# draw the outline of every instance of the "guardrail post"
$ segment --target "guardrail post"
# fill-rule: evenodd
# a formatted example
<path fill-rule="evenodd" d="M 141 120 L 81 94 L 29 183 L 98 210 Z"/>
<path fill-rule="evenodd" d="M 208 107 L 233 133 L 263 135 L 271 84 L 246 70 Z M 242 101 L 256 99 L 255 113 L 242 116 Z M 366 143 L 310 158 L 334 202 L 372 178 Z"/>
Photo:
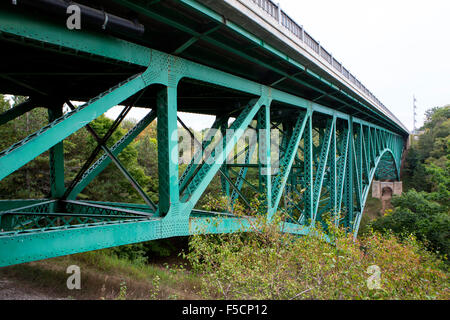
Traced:
<path fill-rule="evenodd" d="M 281 25 L 282 20 L 281 19 L 281 10 L 280 3 L 277 3 L 277 20 Z"/>

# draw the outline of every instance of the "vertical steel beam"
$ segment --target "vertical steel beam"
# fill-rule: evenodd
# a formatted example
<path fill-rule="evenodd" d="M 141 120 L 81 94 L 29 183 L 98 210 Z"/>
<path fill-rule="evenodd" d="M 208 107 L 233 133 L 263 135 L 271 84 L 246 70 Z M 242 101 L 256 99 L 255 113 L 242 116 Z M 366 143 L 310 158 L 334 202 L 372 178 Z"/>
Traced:
<path fill-rule="evenodd" d="M 260 184 L 262 184 L 264 197 L 263 202 L 263 207 L 266 215 L 268 213 L 272 203 L 272 184 L 271 151 L 271 128 L 270 109 L 270 105 L 266 103 L 261 109 L 258 114 L 258 129 L 259 127 L 258 137 L 259 141 L 258 146 L 259 170 Z"/>
<path fill-rule="evenodd" d="M 222 191 L 229 201 L 229 204 L 232 208 L 233 199 L 230 199 L 230 184 L 228 181 L 230 178 L 229 172 L 226 160 L 221 169 L 222 175 L 221 174 L 221 179 Z M 226 133 L 227 126 L 221 126 L 222 142 L 222 148 L 226 148 L 227 138 L 227 131 Z"/>
<path fill-rule="evenodd" d="M 356 130 L 356 136 L 353 142 L 353 147 L 352 145 L 353 150 L 354 168 L 354 184 L 356 199 L 356 203 L 359 208 L 361 205 L 362 182 L 361 176 L 362 172 L 362 158 L 361 154 L 362 146 L 360 126 Z"/>
<path fill-rule="evenodd" d="M 158 154 L 159 197 L 159 211 L 160 215 L 166 215 L 169 211 L 171 204 L 179 204 L 178 155 L 178 139 L 177 116 L 177 89 L 172 87 L 164 87 L 157 92 L 157 113 L 158 117 L 157 122 Z"/>
<path fill-rule="evenodd" d="M 64 177 L 64 149 L 63 140 L 55 145 L 50 149 L 49 155 L 50 173 L 50 177 L 51 197 L 54 199 L 58 199 L 62 197 L 65 192 Z M 50 123 L 63 116 L 63 111 L 62 106 L 57 106 L 48 109 L 48 113 L 49 121 Z"/>
<path fill-rule="evenodd" d="M 336 114 L 333 117 L 333 127 L 331 141 L 330 150 L 330 154 L 328 155 L 329 163 L 329 175 L 328 188 L 330 195 L 330 210 L 333 217 L 335 225 L 338 225 L 339 222 L 337 212 L 338 214 L 337 205 L 337 163 L 336 159 L 337 155 L 336 132 L 336 127 L 337 123 Z"/>
<path fill-rule="evenodd" d="M 312 114 L 308 117 L 305 130 L 304 141 L 304 181 L 305 185 L 304 200 L 304 211 L 302 215 L 300 223 L 304 224 L 312 221 L 313 215 L 313 166 L 314 162 L 313 155 L 313 135 L 312 118 Z"/>
<path fill-rule="evenodd" d="M 348 150 L 348 146 L 350 142 L 350 132 L 347 127 L 342 130 L 343 132 L 339 135 L 340 140 L 340 151 L 338 172 L 337 183 L 337 213 L 340 218 L 345 188 L 345 181 L 347 165 Z"/>
<path fill-rule="evenodd" d="M 345 228 L 350 228 L 354 213 L 354 200 L 353 196 L 354 188 L 354 166 L 355 158 L 353 150 L 354 143 L 354 139 L 353 118 L 351 115 L 348 122 L 350 137 L 349 144 L 348 142 L 347 161 L 346 175 L 345 184 L 345 193 L 346 197 L 345 201 L 346 209 L 347 210 L 344 224 Z"/>

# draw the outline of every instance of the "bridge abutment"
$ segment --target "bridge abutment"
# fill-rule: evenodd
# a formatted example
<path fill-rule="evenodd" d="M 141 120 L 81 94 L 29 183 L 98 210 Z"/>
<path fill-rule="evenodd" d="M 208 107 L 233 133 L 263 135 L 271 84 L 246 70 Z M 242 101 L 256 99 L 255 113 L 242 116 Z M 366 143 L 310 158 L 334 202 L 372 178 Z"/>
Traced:
<path fill-rule="evenodd" d="M 393 195 L 401 195 L 403 191 L 402 181 L 392 181 L 394 182 L 386 181 L 373 181 L 372 186 L 372 197 L 380 199 L 382 202 L 381 214 L 384 215 L 385 211 L 391 208 L 391 200 Z"/>

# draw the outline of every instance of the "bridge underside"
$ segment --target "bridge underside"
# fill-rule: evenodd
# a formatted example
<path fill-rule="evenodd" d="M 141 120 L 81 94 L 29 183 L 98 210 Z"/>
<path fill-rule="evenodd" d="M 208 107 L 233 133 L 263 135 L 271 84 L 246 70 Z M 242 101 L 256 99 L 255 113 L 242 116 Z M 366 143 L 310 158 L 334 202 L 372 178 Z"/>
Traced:
<path fill-rule="evenodd" d="M 164 32 L 173 32 L 160 21 L 162 31 L 157 33 L 149 46 L 90 31 L 70 31 L 60 24 L 38 19 L 5 6 L 0 8 L 0 43 L 8 58 L 0 73 L 0 92 L 28 96 L 28 101 L 0 115 L 0 126 L 37 107 L 49 109 L 49 124 L 30 136 L 0 152 L 0 181 L 50 149 L 50 169 L 51 193 L 48 198 L 37 200 L 0 200 L 0 266 L 8 265 L 150 240 L 203 233 L 225 233 L 251 230 L 255 217 L 238 217 L 233 213 L 237 202 L 251 210 L 251 198 L 258 197 L 263 206 L 259 212 L 270 220 L 281 212 L 287 217 L 282 230 L 295 234 L 307 234 L 312 226 L 323 224 L 327 219 L 344 226 L 356 236 L 372 179 L 398 179 L 404 140 L 392 124 L 372 111 L 362 108 L 355 99 L 340 91 L 333 91 L 321 80 L 313 80 L 308 72 L 294 79 L 281 75 L 275 70 L 265 70 L 254 57 L 261 54 L 254 46 L 251 58 L 231 49 L 238 46 L 231 37 L 227 47 L 215 45 L 216 60 L 211 53 L 215 38 L 177 37 L 181 43 L 175 48 L 162 48 Z M 156 204 L 120 162 L 117 155 L 153 122 L 157 120 L 159 196 Z M 109 165 L 116 166 L 140 195 L 142 204 L 132 204 L 76 200 L 87 185 Z M 205 139 L 199 142 L 185 170 L 181 172 L 178 160 L 178 122 L 188 134 L 193 135 L 177 116 L 180 111 L 212 115 L 215 120 Z M 85 127 L 99 143 L 74 180 L 64 175 L 64 139 Z M 223 212 L 201 211 L 197 204 L 211 183 L 219 179 L 229 208 Z M 108 140 L 132 107 L 148 108 L 148 114 L 111 148 L 106 145 Z M 88 124 L 118 104 L 125 107 L 105 136 L 100 137 Z M 277 61 L 278 69 L 289 70 L 289 61 Z M 256 186 L 246 179 L 251 172 L 259 178 Z M 147 19 L 158 20 L 153 11 L 148 13 Z M 70 101 L 87 101 L 76 108 Z M 249 132 L 257 132 L 252 143 Z M 63 113 L 64 103 L 72 109 Z M 259 60 L 268 61 L 269 57 L 260 56 Z M 206 23 L 212 30 L 218 26 Z M 222 27 L 221 37 L 228 29 Z M 288 73 L 299 72 L 291 68 Z"/>

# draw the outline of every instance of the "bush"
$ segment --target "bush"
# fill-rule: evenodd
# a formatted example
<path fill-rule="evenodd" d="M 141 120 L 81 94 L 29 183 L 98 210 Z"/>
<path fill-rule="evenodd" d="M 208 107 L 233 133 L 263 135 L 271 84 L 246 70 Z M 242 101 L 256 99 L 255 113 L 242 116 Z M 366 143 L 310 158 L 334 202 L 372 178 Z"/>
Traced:
<path fill-rule="evenodd" d="M 441 255 L 449 257 L 450 253 L 450 216 L 446 207 L 432 200 L 436 197 L 432 194 L 423 192 L 417 192 L 413 189 L 399 197 L 393 197 L 392 202 L 395 208 L 392 212 L 370 223 L 370 227 L 379 232 L 383 232 L 392 231 L 400 237 L 407 236 L 413 234 L 421 241 L 425 243 L 426 247 L 430 250 L 434 252 L 438 251 Z"/>
<path fill-rule="evenodd" d="M 207 298 L 232 299 L 430 299 L 450 299 L 448 287 L 448 275 L 438 268 L 442 263 L 429 253 L 424 251 L 414 237 L 405 238 L 402 242 L 394 236 L 371 232 L 363 239 L 355 241 L 341 230 L 331 227 L 330 241 L 324 241 L 327 237 L 319 230 L 314 230 L 307 236 L 297 237 L 279 232 L 278 222 L 262 226 L 253 233 L 221 235 L 196 235 L 190 239 L 190 251 L 185 256 L 191 263 L 195 272 L 199 273 L 202 279 L 202 293 Z M 368 288 L 369 270 L 380 271 L 380 289 L 372 290 Z"/>
<path fill-rule="evenodd" d="M 179 253 L 181 249 L 187 246 L 187 237 L 178 237 L 180 238 L 166 239 L 161 239 L 134 244 L 127 245 L 106 249 L 104 253 L 117 257 L 117 258 L 127 260 L 135 264 L 145 264 L 153 260 L 157 260 L 161 258 L 166 258 L 172 256 L 174 256 Z"/>
<path fill-rule="evenodd" d="M 146 251 L 143 243 L 139 243 L 137 244 L 133 244 L 116 247 L 105 249 L 105 253 L 116 257 L 120 259 L 127 260 L 133 263 L 139 265 L 144 265 L 147 261 L 146 255 Z"/>

